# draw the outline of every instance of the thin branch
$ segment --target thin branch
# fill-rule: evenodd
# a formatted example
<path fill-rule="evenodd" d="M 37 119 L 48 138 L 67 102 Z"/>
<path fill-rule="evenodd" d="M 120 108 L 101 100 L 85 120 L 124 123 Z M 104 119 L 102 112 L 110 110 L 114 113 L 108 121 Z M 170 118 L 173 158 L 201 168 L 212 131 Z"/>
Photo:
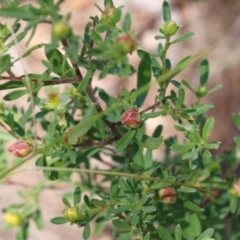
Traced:
<path fill-rule="evenodd" d="M 68 77 L 69 78 L 59 79 L 51 79 L 45 80 L 42 82 L 44 86 L 51 85 L 55 85 L 71 83 L 78 83 L 79 81 L 80 80 L 76 77 L 72 78 Z M 22 76 L 24 77 L 10 76 L 2 76 L 1 75 L 0 80 L 4 80 L 19 81 L 24 81 L 22 80 L 26 77 Z M 39 81 L 38 79 L 34 78 L 30 78 L 29 80 L 33 82 L 38 83 Z"/>
<path fill-rule="evenodd" d="M 142 113 L 146 112 L 150 110 L 154 110 L 156 107 L 160 107 L 160 102 L 156 102 L 156 103 L 148 107 L 140 112 L 141 113 Z"/>

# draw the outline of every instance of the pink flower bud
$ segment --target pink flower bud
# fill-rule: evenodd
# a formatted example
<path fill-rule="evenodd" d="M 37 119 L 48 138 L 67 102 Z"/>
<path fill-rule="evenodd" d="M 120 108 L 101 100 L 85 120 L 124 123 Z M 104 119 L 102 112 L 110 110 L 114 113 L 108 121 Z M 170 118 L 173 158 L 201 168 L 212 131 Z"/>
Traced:
<path fill-rule="evenodd" d="M 164 188 L 160 189 L 158 195 L 159 193 L 160 200 L 164 203 L 168 203 L 172 204 L 176 202 L 176 196 L 175 189 L 170 187 L 166 187 L 168 188 Z"/>
<path fill-rule="evenodd" d="M 141 121 L 141 117 L 137 109 L 134 108 L 130 108 L 130 109 L 126 111 L 122 114 L 121 119 L 122 124 L 123 124 L 127 127 L 132 128 L 136 128 L 140 125 Z"/>
<path fill-rule="evenodd" d="M 23 141 L 19 141 L 17 142 L 16 142 L 9 147 L 8 150 L 10 152 L 17 157 L 22 158 L 23 158 L 30 154 L 32 150 L 32 145 L 30 143 Z"/>
<path fill-rule="evenodd" d="M 230 194 L 234 195 L 235 196 L 240 197 L 240 180 L 238 180 L 232 187 L 230 190 Z"/>
<path fill-rule="evenodd" d="M 114 40 L 115 44 L 117 44 L 121 47 L 121 51 L 124 53 L 132 53 L 137 47 L 137 42 L 134 36 L 132 35 L 134 34 L 126 33 L 122 33 Z"/>
<path fill-rule="evenodd" d="M 110 4 L 110 5 L 106 7 L 102 13 L 102 16 L 100 22 L 103 23 L 109 23 L 114 20 L 115 12 L 116 14 L 116 9 L 114 5 Z"/>

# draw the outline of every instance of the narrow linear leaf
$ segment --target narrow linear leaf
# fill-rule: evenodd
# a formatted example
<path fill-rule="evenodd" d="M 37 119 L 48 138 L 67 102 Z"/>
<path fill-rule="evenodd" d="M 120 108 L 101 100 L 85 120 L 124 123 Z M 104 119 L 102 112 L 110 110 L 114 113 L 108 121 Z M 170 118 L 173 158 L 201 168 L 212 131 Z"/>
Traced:
<path fill-rule="evenodd" d="M 117 151 L 121 151 L 123 150 L 130 144 L 136 133 L 136 130 L 130 130 L 125 134 L 124 134 L 118 142 L 117 148 L 116 149 Z"/>
<path fill-rule="evenodd" d="M 201 105 L 195 108 L 193 112 L 192 113 L 191 111 L 187 114 L 195 116 L 202 114 L 208 110 L 214 107 L 213 104 L 203 104 L 205 105 Z"/>
<path fill-rule="evenodd" d="M 1 74 L 9 69 L 11 65 L 11 60 L 10 55 L 5 55 L 1 57 L 0 58 L 0 74 Z"/>
<path fill-rule="evenodd" d="M 25 88 L 24 90 L 17 90 L 9 93 L 4 96 L 3 99 L 6 101 L 11 101 L 19 98 L 26 94 L 28 92 Z"/>
<path fill-rule="evenodd" d="M 180 37 L 176 39 L 170 43 L 171 45 L 174 44 L 185 41 L 192 37 L 194 34 L 193 32 L 189 32 Z"/>
<path fill-rule="evenodd" d="M 174 240 L 173 238 L 167 229 L 161 226 L 158 226 L 157 233 L 158 231 L 158 237 L 159 235 L 160 239 L 165 240 Z"/>
<path fill-rule="evenodd" d="M 136 98 L 135 104 L 139 107 L 142 105 L 147 95 L 149 89 L 149 85 L 151 80 L 151 66 L 143 60 L 141 60 L 141 61 L 138 68 L 137 85 L 137 89 L 141 89 L 144 88 L 145 90 L 143 93 L 139 94 Z"/>
<path fill-rule="evenodd" d="M 182 237 L 180 224 L 178 224 L 175 228 L 175 240 L 182 240 Z"/>
<path fill-rule="evenodd" d="M 214 233 L 214 229 L 212 228 L 210 228 L 206 230 L 195 240 L 204 240 L 208 238 L 212 237 L 213 233 Z"/>
<path fill-rule="evenodd" d="M 130 226 L 126 223 L 118 219 L 113 219 L 115 220 L 112 220 L 113 225 L 118 228 L 127 229 L 131 229 L 131 226 Z"/>
<path fill-rule="evenodd" d="M 77 189 L 74 190 L 74 206 L 76 206 L 80 203 L 81 199 L 81 189 L 79 186 L 75 188 Z"/>
<path fill-rule="evenodd" d="M 123 21 L 122 28 L 122 29 L 124 32 L 128 32 L 130 30 L 131 24 L 131 15 L 128 13 L 127 13 Z"/>
<path fill-rule="evenodd" d="M 164 0 L 162 8 L 163 16 L 164 21 L 166 22 L 171 20 L 171 12 L 170 7 L 167 1 Z"/>
<path fill-rule="evenodd" d="M 69 222 L 63 217 L 57 217 L 53 218 L 49 221 L 52 223 L 58 225 L 63 224 Z"/>
<path fill-rule="evenodd" d="M 170 147 L 172 150 L 178 153 L 184 153 L 192 149 L 195 145 L 195 143 L 190 143 L 188 144 L 175 144 Z"/>
<path fill-rule="evenodd" d="M 209 73 L 209 64 L 207 59 L 205 59 L 201 62 L 200 67 L 200 84 L 201 86 L 205 86 L 207 82 Z"/>
<path fill-rule="evenodd" d="M 141 139 L 141 144 L 146 148 L 152 150 L 158 149 L 164 142 L 164 141 L 163 137 L 156 138 L 148 136 L 149 135 L 144 134 Z"/>
<path fill-rule="evenodd" d="M 202 139 L 205 143 L 206 142 L 214 125 L 214 118 L 213 117 L 209 118 L 205 123 L 202 131 Z"/>
<path fill-rule="evenodd" d="M 91 234 L 91 230 L 90 225 L 91 224 L 87 223 L 84 228 L 83 234 L 83 238 L 84 240 L 88 240 Z"/>
<path fill-rule="evenodd" d="M 5 83 L 0 85 L 0 90 L 12 89 L 17 88 L 24 87 L 24 83 L 23 85 L 22 81 L 13 81 L 11 80 Z"/>
<path fill-rule="evenodd" d="M 191 62 L 192 61 L 192 57 L 190 56 L 188 56 L 186 57 L 179 62 L 170 72 L 169 70 L 169 74 L 168 78 L 170 79 L 172 78 L 179 73 L 185 69 Z"/>
<path fill-rule="evenodd" d="M 88 110 L 81 121 L 74 127 L 73 132 L 72 130 L 69 134 L 69 144 L 77 142 L 77 139 L 82 136 L 85 135 L 95 122 L 91 121 L 88 122 L 88 120 L 94 116 L 96 111 L 95 109 L 96 105 L 97 104 L 90 104 Z M 85 125 L 84 126 L 84 127 L 81 126 Z"/>

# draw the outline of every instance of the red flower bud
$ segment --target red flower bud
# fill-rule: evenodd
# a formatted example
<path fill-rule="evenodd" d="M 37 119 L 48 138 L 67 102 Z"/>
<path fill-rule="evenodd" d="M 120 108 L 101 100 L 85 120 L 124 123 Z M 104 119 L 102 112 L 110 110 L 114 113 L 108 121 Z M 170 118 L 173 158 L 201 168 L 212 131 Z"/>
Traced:
<path fill-rule="evenodd" d="M 122 52 L 127 53 L 132 53 L 137 47 L 137 42 L 135 38 L 132 34 L 128 33 L 124 33 L 120 34 L 114 41 L 116 45 L 117 43 L 121 48 Z"/>
<path fill-rule="evenodd" d="M 9 153 L 10 152 L 17 157 L 22 158 L 26 157 L 28 155 L 32 152 L 32 145 L 30 143 L 23 141 L 19 141 L 11 145 L 8 149 Z"/>
<path fill-rule="evenodd" d="M 130 109 L 123 113 L 121 117 L 121 121 L 123 125 L 124 124 L 127 127 L 132 128 L 136 128 L 140 125 L 141 121 L 141 117 L 137 109 L 133 108 L 130 108 Z"/>
<path fill-rule="evenodd" d="M 160 189 L 158 195 L 159 193 L 160 200 L 164 203 L 168 203 L 172 204 L 176 202 L 176 196 L 175 189 L 170 187 L 166 187 L 168 188 L 164 188 Z"/>

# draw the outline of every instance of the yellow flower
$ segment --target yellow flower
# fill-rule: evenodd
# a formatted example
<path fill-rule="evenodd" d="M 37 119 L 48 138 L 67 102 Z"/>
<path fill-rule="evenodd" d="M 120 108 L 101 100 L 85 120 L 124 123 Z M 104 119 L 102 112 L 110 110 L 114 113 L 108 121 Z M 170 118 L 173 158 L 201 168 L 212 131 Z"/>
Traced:
<path fill-rule="evenodd" d="M 6 213 L 5 216 L 5 221 L 8 225 L 9 226 L 13 227 L 16 226 L 20 226 L 22 222 L 22 221 L 21 217 L 19 213 Z"/>

